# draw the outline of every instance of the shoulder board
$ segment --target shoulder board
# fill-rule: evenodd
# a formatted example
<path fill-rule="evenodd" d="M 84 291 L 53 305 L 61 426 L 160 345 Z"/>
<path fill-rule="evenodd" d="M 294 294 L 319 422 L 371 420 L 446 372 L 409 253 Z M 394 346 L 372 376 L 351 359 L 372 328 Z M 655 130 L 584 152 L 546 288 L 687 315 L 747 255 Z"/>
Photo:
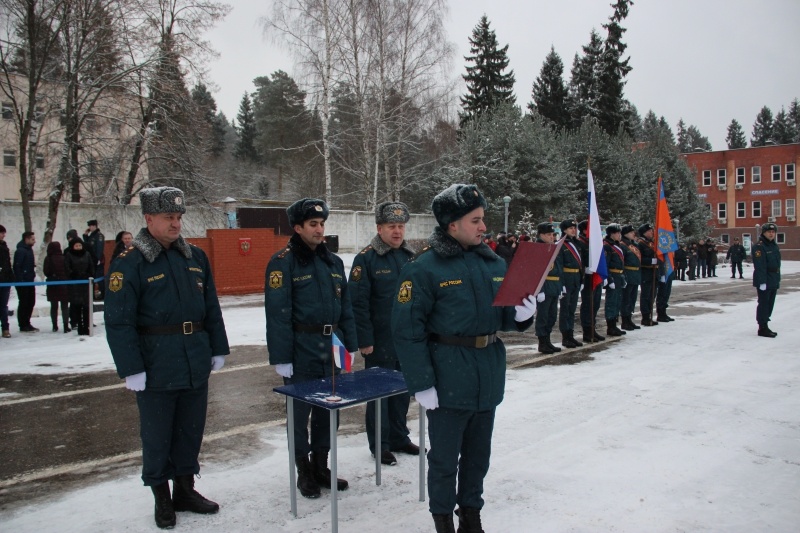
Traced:
<path fill-rule="evenodd" d="M 368 245 L 360 251 L 360 254 L 365 254 L 370 250 L 373 248 L 371 244 L 369 245 Z"/>
<path fill-rule="evenodd" d="M 129 253 L 137 249 L 133 246 L 129 246 L 116 257 L 119 258 L 124 258 L 129 255 Z"/>
<path fill-rule="evenodd" d="M 288 247 L 286 247 L 283 251 L 278 254 L 277 257 L 281 259 L 285 258 L 291 251 L 292 250 Z"/>
<path fill-rule="evenodd" d="M 413 257 L 412 257 L 411 261 L 416 261 L 414 260 L 418 259 L 424 254 L 430 251 L 433 248 L 430 246 L 425 246 L 420 252 Z"/>

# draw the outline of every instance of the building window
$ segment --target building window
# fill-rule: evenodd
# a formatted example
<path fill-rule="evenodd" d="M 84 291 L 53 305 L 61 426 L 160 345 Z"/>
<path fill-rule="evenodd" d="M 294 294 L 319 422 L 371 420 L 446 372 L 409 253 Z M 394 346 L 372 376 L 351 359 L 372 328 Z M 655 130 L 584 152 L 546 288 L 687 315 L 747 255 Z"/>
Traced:
<path fill-rule="evenodd" d="M 120 134 L 121 132 L 121 125 L 120 123 L 116 121 L 112 121 L 110 127 L 112 135 L 113 134 Z"/>
<path fill-rule="evenodd" d="M 789 217 L 796 217 L 796 203 L 795 199 L 787 199 L 785 209 L 786 207 L 786 216 Z"/>
<path fill-rule="evenodd" d="M 44 169 L 45 167 L 45 159 L 43 155 L 37 153 L 36 157 L 36 161 L 35 163 L 36 169 Z"/>
<path fill-rule="evenodd" d="M 786 164 L 785 168 L 786 178 L 787 181 L 794 181 L 795 179 L 795 164 L 793 163 L 789 163 L 791 164 Z"/>
<path fill-rule="evenodd" d="M 703 172 L 703 176 L 702 185 L 705 186 L 711 186 L 711 171 L 709 170 L 704 170 Z"/>
<path fill-rule="evenodd" d="M 782 205 L 780 200 L 773 200 L 771 204 L 771 216 L 774 218 L 783 216 L 782 215 Z"/>
<path fill-rule="evenodd" d="M 727 214 L 727 210 L 726 203 L 720 203 L 719 202 L 717 211 L 718 213 L 718 218 L 723 219 L 721 218 L 726 218 Z"/>
<path fill-rule="evenodd" d="M 7 167 L 16 167 L 16 154 L 15 150 L 4 150 L 3 155 L 3 165 Z"/>
<path fill-rule="evenodd" d="M 731 241 L 730 240 L 729 234 L 721 234 L 721 241 L 723 244 L 727 244 Z"/>
<path fill-rule="evenodd" d="M 761 211 L 761 201 L 753 201 L 752 204 L 752 217 L 755 218 L 759 218 L 762 216 Z"/>
<path fill-rule="evenodd" d="M 740 167 L 736 168 L 736 184 L 745 184 L 746 180 L 745 175 L 745 168 L 743 167 Z"/>
<path fill-rule="evenodd" d="M 5 120 L 13 120 L 13 103 L 3 102 L 2 105 L 2 118 Z"/>
<path fill-rule="evenodd" d="M 736 207 L 737 205 L 737 209 L 736 218 L 745 218 L 746 216 L 746 202 L 737 202 Z"/>
<path fill-rule="evenodd" d="M 776 243 L 779 244 L 785 244 L 785 233 L 777 233 L 776 238 Z"/>
<path fill-rule="evenodd" d="M 754 183 L 760 183 L 761 181 L 761 170 L 760 166 L 755 166 L 751 168 L 751 182 Z"/>
<path fill-rule="evenodd" d="M 722 186 L 726 185 L 726 169 L 718 169 L 717 172 L 717 185 Z"/>
<path fill-rule="evenodd" d="M 772 165 L 772 169 L 771 180 L 773 182 L 777 182 L 781 181 L 781 166 L 779 165 Z"/>

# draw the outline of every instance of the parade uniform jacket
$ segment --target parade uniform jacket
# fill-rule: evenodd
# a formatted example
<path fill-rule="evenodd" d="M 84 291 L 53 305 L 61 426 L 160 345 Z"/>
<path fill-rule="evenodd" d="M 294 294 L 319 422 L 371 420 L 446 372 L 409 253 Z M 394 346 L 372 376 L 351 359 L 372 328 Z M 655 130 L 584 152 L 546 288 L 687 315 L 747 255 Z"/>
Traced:
<path fill-rule="evenodd" d="M 351 293 L 352 307 L 356 322 L 359 347 L 373 346 L 373 352 L 368 356 L 374 363 L 388 363 L 397 360 L 391 329 L 392 306 L 396 296 L 397 283 L 403 266 L 414 258 L 414 251 L 404 242 L 398 250 L 392 248 L 376 235 L 369 246 L 365 247 L 353 260 L 348 286 Z"/>
<path fill-rule="evenodd" d="M 440 228 L 436 228 L 430 238 L 428 247 L 402 270 L 392 314 L 392 327 L 397 353 L 410 395 L 436 386 L 440 407 L 478 411 L 489 410 L 501 403 L 504 393 L 506 365 L 506 351 L 503 342 L 499 339 L 483 348 L 467 347 L 434 342 L 428 338 L 432 334 L 465 337 L 493 334 L 498 331 L 523 330 L 532 325 L 533 319 L 518 324 L 514 321 L 515 311 L 513 307 L 494 307 L 492 302 L 504 279 L 507 266 L 484 242 L 467 250 Z"/>
<path fill-rule="evenodd" d="M 753 279 L 753 286 L 757 288 L 762 284 L 766 284 L 768 289 L 776 289 L 780 288 L 780 277 L 781 256 L 779 248 L 775 240 L 770 241 L 762 237 L 760 237 L 759 242 L 752 247 L 752 254 L 754 270 Z"/>
<path fill-rule="evenodd" d="M 620 243 L 624 253 L 624 267 L 627 283 L 637 285 L 641 285 L 641 253 L 636 243 L 623 237 Z"/>
<path fill-rule="evenodd" d="M 733 244 L 729 249 L 726 255 L 726 259 L 728 259 L 732 262 L 742 262 L 746 257 L 746 250 L 742 244 Z"/>
<path fill-rule="evenodd" d="M 584 269 L 584 263 L 581 257 L 582 252 L 581 247 L 582 247 L 577 238 L 566 237 L 559 254 L 560 255 L 562 270 L 561 277 L 563 284 L 570 291 L 579 289 L 583 281 Z"/>
<path fill-rule="evenodd" d="M 105 263 L 104 249 L 105 245 L 105 239 L 103 233 L 98 229 L 87 235 L 84 239 L 85 245 L 91 254 L 96 264 L 104 265 Z"/>
<path fill-rule="evenodd" d="M 561 294 L 563 285 L 562 280 L 562 257 L 560 252 L 556 257 L 547 274 L 546 279 L 541 289 L 547 298 L 554 297 L 559 298 Z M 536 242 L 541 243 L 545 242 L 537 238 Z"/>
<path fill-rule="evenodd" d="M 654 268 L 656 271 L 656 282 L 658 282 L 661 274 L 662 266 L 663 261 L 659 260 L 656 265 L 652 265 L 652 259 L 657 259 L 653 241 L 646 238 L 641 238 L 637 244 L 641 257 L 641 273 L 643 282 L 652 282 Z"/>
<path fill-rule="evenodd" d="M 603 240 L 604 252 L 609 278 L 609 283 L 614 281 L 616 289 L 623 289 L 624 272 L 624 251 L 622 243 L 615 241 L 609 237 Z"/>
<path fill-rule="evenodd" d="M 230 352 L 222 315 L 208 258 L 201 249 L 189 244 L 181 236 L 167 250 L 145 229 L 141 230 L 128 249 L 112 262 L 104 309 L 107 338 L 120 378 L 143 372 L 147 373 L 147 390 L 176 390 L 202 387 L 206 384 L 210 373 L 212 356 L 226 355 Z M 203 322 L 203 329 L 189 334 L 180 333 L 164 334 L 140 334 L 138 328 L 158 326 L 180 326 L 186 322 Z"/>
<path fill-rule="evenodd" d="M 350 353 L 355 353 L 358 348 L 355 322 L 342 260 L 328 250 L 325 243 L 318 245 L 314 251 L 304 243 L 298 234 L 294 234 L 285 249 L 273 255 L 266 268 L 265 293 L 265 309 L 267 321 L 267 343 L 269 351 L 269 361 L 271 365 L 292 363 L 294 372 L 305 376 L 320 377 L 331 375 L 334 371 L 332 357 L 332 336 L 323 334 L 323 325 L 339 325 L 334 331 Z M 295 331 L 295 326 L 318 326 L 320 332 Z"/>

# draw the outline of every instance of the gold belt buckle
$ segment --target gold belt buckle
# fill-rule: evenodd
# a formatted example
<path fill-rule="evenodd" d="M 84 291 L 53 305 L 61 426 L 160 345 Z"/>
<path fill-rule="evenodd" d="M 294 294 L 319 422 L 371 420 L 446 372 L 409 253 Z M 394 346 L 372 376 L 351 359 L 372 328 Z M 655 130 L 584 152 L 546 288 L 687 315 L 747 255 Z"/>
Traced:
<path fill-rule="evenodd" d="M 484 348 L 488 346 L 489 342 L 489 335 L 486 335 L 482 336 L 476 337 L 475 342 L 475 347 L 481 349 L 479 348 Z"/>
<path fill-rule="evenodd" d="M 185 335 L 189 335 L 193 333 L 193 326 L 192 322 L 188 321 L 182 324 L 183 334 Z"/>

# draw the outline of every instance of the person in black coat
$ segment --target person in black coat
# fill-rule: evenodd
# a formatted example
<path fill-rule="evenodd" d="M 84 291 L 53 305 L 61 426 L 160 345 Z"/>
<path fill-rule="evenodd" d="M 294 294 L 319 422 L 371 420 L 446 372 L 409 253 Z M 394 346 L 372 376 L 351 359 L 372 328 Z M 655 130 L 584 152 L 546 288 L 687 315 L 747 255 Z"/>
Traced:
<path fill-rule="evenodd" d="M 683 281 L 685 281 L 685 277 L 687 264 L 687 255 L 686 246 L 682 243 L 675 252 L 674 257 L 675 265 L 676 279 Z"/>
<path fill-rule="evenodd" d="M 23 232 L 22 239 L 18 244 L 14 255 L 13 268 L 16 281 L 21 282 L 33 282 L 35 279 L 35 261 L 33 247 L 36 241 L 34 232 Z M 39 332 L 38 328 L 33 327 L 30 321 L 35 303 L 36 295 L 34 286 L 17 286 L 16 290 L 18 298 L 17 320 L 21 332 Z"/>
<path fill-rule="evenodd" d="M 105 239 L 103 233 L 99 230 L 98 221 L 93 219 L 87 222 L 87 228 L 84 233 L 84 239 L 85 247 L 93 258 L 95 266 L 95 270 L 92 277 L 96 279 L 103 277 L 105 269 L 105 260 L 104 251 Z M 99 300 L 103 300 L 105 293 L 105 283 L 98 283 L 96 287 L 97 288 L 96 297 Z"/>
<path fill-rule="evenodd" d="M 58 316 L 59 304 L 61 309 L 64 331 L 66 333 L 70 332 L 68 286 L 66 285 L 48 285 L 46 289 L 46 296 L 51 305 L 50 312 L 53 333 L 58 331 Z M 65 268 L 65 256 L 58 241 L 53 241 L 48 244 L 47 251 L 43 267 L 43 272 L 46 277 L 46 281 L 65 281 L 68 279 Z"/>
<path fill-rule="evenodd" d="M 11 263 L 10 252 L 5 240 L 6 232 L 6 228 L 0 224 L 0 283 L 9 283 L 14 281 L 14 275 Z M 0 324 L 2 327 L 2 338 L 10 338 L 10 328 L 8 320 L 8 302 L 10 295 L 10 286 L 6 287 L 0 287 Z"/>
<path fill-rule="evenodd" d="M 74 239 L 70 244 L 64 262 L 66 277 L 71 280 L 87 280 L 94 275 L 95 270 L 92 256 L 84 248 L 83 242 L 79 239 Z M 79 335 L 89 335 L 89 303 L 88 284 L 69 284 L 70 317 L 70 321 L 77 330 Z"/>
<path fill-rule="evenodd" d="M 726 259 L 731 261 L 731 277 L 733 280 L 736 276 L 736 270 L 738 267 L 739 278 L 743 279 L 742 265 L 746 255 L 746 250 L 740 242 L 737 236 L 726 254 Z"/>
<path fill-rule="evenodd" d="M 120 231 L 117 235 L 115 239 L 116 244 L 111 257 L 112 262 L 116 257 L 130 246 L 133 240 L 133 236 L 130 232 L 124 231 Z"/>
<path fill-rule="evenodd" d="M 707 277 L 708 271 L 708 249 L 706 245 L 706 241 L 704 239 L 700 239 L 697 245 L 697 249 L 698 265 L 696 275 L 697 278 L 703 278 Z"/>
<path fill-rule="evenodd" d="M 758 336 L 770 338 L 776 337 L 777 333 L 771 330 L 768 326 L 774 307 L 777 291 L 780 287 L 781 275 L 781 255 L 780 250 L 775 240 L 778 228 L 773 222 L 762 225 L 760 240 L 752 248 L 752 254 L 754 271 L 753 276 L 753 285 L 757 290 L 757 305 L 756 316 L 759 327 Z"/>

